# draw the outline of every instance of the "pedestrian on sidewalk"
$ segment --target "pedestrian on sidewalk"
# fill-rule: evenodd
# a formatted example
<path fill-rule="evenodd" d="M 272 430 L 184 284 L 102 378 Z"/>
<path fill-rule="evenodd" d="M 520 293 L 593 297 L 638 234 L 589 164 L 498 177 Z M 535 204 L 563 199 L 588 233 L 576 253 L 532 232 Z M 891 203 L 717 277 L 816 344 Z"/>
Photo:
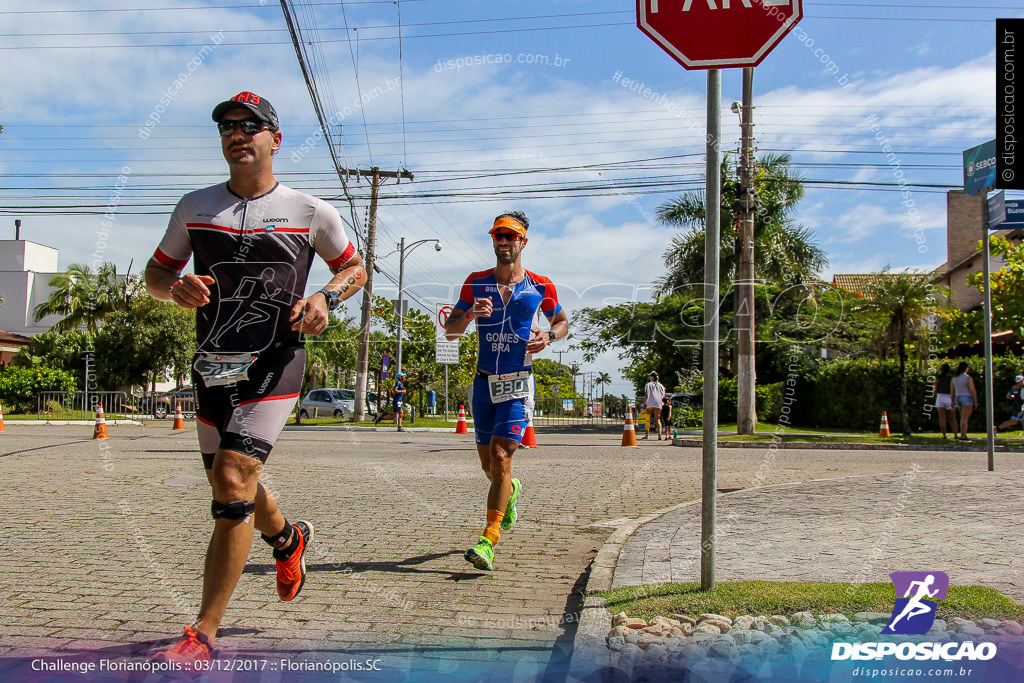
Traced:
<path fill-rule="evenodd" d="M 407 374 L 403 372 L 399 372 L 396 376 L 396 379 L 391 392 L 392 412 L 387 414 L 378 414 L 373 423 L 378 424 L 385 419 L 392 420 L 397 418 L 397 431 L 401 432 L 404 431 L 402 424 L 404 413 L 404 398 L 406 390 L 402 380 Z"/>
<path fill-rule="evenodd" d="M 478 542 L 466 551 L 465 559 L 481 570 L 493 570 L 495 549 L 500 537 L 500 530 L 510 530 L 517 520 L 516 503 L 521 493 L 520 481 L 511 477 L 512 457 L 521 442 L 529 421 L 526 406 L 531 384 L 532 356 L 568 334 L 568 318 L 558 302 L 555 287 L 551 280 L 525 269 L 521 263 L 522 252 L 527 243 L 528 218 L 521 211 L 499 214 L 490 230 L 497 263 L 495 267 L 470 274 L 462 287 L 459 299 L 445 325 L 446 338 L 451 342 L 463 334 L 472 320 L 476 320 L 478 349 L 477 369 L 470 395 L 478 455 L 484 472 L 490 483 L 487 497 L 485 529 Z M 548 332 L 531 326 L 538 308 L 551 323 Z"/>
<path fill-rule="evenodd" d="M 663 400 L 661 411 L 661 423 L 664 427 L 665 434 L 665 438 L 669 439 L 672 432 L 672 423 L 671 423 L 673 408 L 671 399 L 666 395 Z"/>
<path fill-rule="evenodd" d="M 202 597 L 198 616 L 179 643 L 154 655 L 155 660 L 178 663 L 188 672 L 204 671 L 202 663 L 210 659 L 217 632 L 251 549 L 254 525 L 274 551 L 279 599 L 289 602 L 299 594 L 306 578 L 304 554 L 313 536 L 313 525 L 306 521 L 287 522 L 270 491 L 259 482 L 262 469 L 298 398 L 305 365 L 304 338 L 326 331 L 330 312 L 359 290 L 366 278 L 362 260 L 346 235 L 339 212 L 328 203 L 279 184 L 273 174 L 273 157 L 283 141 L 277 114 L 268 100 L 250 92 L 243 92 L 217 105 L 212 111 L 229 171 L 229 181 L 186 194 L 175 207 L 166 231 L 144 274 L 150 296 L 196 311 L 197 350 L 191 371 L 197 399 L 197 435 L 205 472 L 212 489 L 213 534 L 206 551 Z M 324 260 L 334 275 L 328 285 L 305 297 L 308 274 L 317 255 Z M 194 255 L 193 273 L 181 272 Z M 203 545 L 185 551 L 202 552 Z"/>
<path fill-rule="evenodd" d="M 947 421 L 955 435 L 956 431 L 955 412 L 953 407 L 952 390 L 952 377 L 950 365 L 945 362 L 941 367 L 939 376 L 935 380 L 933 384 L 933 392 L 936 397 L 936 407 L 938 411 L 940 428 L 943 440 L 947 438 Z"/>
<path fill-rule="evenodd" d="M 956 440 L 963 441 L 969 441 L 967 434 L 969 418 L 978 402 L 976 389 L 973 379 L 969 374 L 969 367 L 967 363 L 962 361 L 958 365 L 952 381 L 952 396 L 956 407 L 960 413 L 960 435 Z"/>
<path fill-rule="evenodd" d="M 656 427 L 658 436 L 658 440 L 662 440 L 662 426 L 660 418 L 663 403 L 666 396 L 666 389 L 659 381 L 659 377 L 657 372 L 652 371 L 649 376 L 650 381 L 646 384 L 645 389 L 644 409 L 647 413 L 649 418 L 646 425 L 645 434 L 642 438 L 647 440 L 653 423 Z"/>
<path fill-rule="evenodd" d="M 1024 375 L 1018 375 L 1015 379 L 1015 383 L 1008 392 L 1006 396 L 1007 400 L 1011 402 L 1011 415 L 1009 419 L 994 427 L 995 434 L 999 434 L 1001 431 L 1008 430 L 1015 427 L 1019 430 L 1024 426 Z"/>

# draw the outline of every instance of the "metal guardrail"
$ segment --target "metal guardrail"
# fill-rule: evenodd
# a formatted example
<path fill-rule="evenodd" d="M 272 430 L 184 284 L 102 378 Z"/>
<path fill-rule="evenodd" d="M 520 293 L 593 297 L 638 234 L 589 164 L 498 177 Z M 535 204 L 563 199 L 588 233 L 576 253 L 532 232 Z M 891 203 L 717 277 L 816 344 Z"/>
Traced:
<path fill-rule="evenodd" d="M 554 398 L 542 398 L 535 401 L 533 417 L 533 423 L 535 427 L 551 426 L 575 426 L 579 427 L 592 426 L 619 425 L 623 424 L 623 418 L 609 415 L 600 415 L 600 405 L 595 413 L 593 404 L 581 399 L 576 399 L 568 402 L 564 399 Z"/>
<path fill-rule="evenodd" d="M 174 403 L 162 394 L 147 393 L 139 396 L 120 391 L 77 392 L 45 391 L 38 394 L 36 412 L 32 417 L 39 420 L 61 421 L 80 420 L 94 420 L 98 409 L 102 406 L 106 419 L 158 419 L 173 418 L 176 406 L 180 402 L 185 419 L 195 418 L 195 399 L 174 399 Z"/>

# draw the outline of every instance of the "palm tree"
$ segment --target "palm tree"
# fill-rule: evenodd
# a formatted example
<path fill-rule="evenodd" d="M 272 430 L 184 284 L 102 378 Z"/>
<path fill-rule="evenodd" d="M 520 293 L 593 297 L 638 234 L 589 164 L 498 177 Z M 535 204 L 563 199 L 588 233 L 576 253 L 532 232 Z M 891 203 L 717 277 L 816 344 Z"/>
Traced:
<path fill-rule="evenodd" d="M 813 276 L 829 262 L 824 250 L 815 243 L 810 230 L 793 222 L 792 216 L 804 193 L 803 179 L 791 170 L 789 155 L 766 154 L 758 159 L 754 183 L 759 203 L 755 218 L 755 275 L 758 279 L 776 282 L 805 280 Z M 659 207 L 658 219 L 669 225 L 684 227 L 684 231 L 674 236 L 663 256 L 668 272 L 657 281 L 658 294 L 670 293 L 682 287 L 703 283 L 705 232 L 705 195 L 703 191 L 690 191 Z M 734 279 L 739 258 L 735 253 L 734 242 L 738 236 L 735 223 L 738 185 L 734 180 L 736 170 L 727 154 L 721 166 L 722 185 L 721 206 L 721 281 L 727 283 Z"/>
<path fill-rule="evenodd" d="M 886 348 L 896 347 L 898 352 L 900 379 L 900 400 L 904 437 L 910 437 L 910 423 L 907 399 L 906 346 L 923 328 L 927 319 L 945 314 L 946 308 L 942 290 L 929 282 L 927 274 L 909 270 L 892 274 L 888 265 L 880 275 L 870 282 L 863 293 L 864 297 L 855 306 L 855 310 L 882 314 L 886 322 L 882 343 Z"/>
<path fill-rule="evenodd" d="M 53 290 L 46 301 L 36 306 L 33 312 L 36 323 L 50 315 L 63 316 L 51 329 L 56 332 L 78 329 L 84 325 L 87 331 L 95 333 L 104 317 L 111 312 L 125 309 L 133 298 L 138 295 L 142 287 L 141 281 L 128 272 L 124 277 L 119 276 L 115 265 L 108 263 L 101 264 L 95 274 L 87 264 L 72 263 L 65 272 L 54 276 L 47 283 Z"/>

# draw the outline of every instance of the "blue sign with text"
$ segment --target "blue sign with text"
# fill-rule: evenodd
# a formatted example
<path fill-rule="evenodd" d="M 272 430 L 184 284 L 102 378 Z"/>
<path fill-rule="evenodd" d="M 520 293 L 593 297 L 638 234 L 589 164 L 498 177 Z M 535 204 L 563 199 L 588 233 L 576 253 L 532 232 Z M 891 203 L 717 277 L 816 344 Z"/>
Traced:
<path fill-rule="evenodd" d="M 995 186 L 996 178 L 996 147 L 994 139 L 963 152 L 964 189 L 965 193 L 974 195 L 983 189 Z"/>

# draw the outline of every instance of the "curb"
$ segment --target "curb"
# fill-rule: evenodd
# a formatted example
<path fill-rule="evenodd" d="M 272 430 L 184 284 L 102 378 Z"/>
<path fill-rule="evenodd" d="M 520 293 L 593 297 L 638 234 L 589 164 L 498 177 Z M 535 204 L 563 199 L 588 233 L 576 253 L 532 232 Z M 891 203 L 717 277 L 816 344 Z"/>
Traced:
<path fill-rule="evenodd" d="M 386 432 L 397 433 L 396 429 L 393 425 L 385 427 L 367 426 L 323 425 L 290 425 L 284 427 L 284 431 L 336 431 L 355 432 Z M 408 432 L 427 433 L 454 433 L 454 428 L 402 427 L 402 433 Z"/>
<path fill-rule="evenodd" d="M 591 594 L 610 589 L 619 554 L 629 537 L 641 526 L 679 508 L 701 504 L 700 499 L 677 504 L 625 522 L 617 528 L 605 541 L 592 563 L 585 591 L 588 596 L 582 607 L 576 635 L 573 642 L 568 681 L 580 681 L 599 669 L 610 666 L 610 654 L 606 644 L 606 637 L 611 628 L 612 615 L 606 608 L 606 600 Z"/>
<path fill-rule="evenodd" d="M 16 425 L 57 426 L 95 426 L 95 420 L 8 420 L 5 421 L 5 426 Z M 116 426 L 137 426 L 144 427 L 145 423 L 134 420 L 106 420 L 105 424 Z"/>
<path fill-rule="evenodd" d="M 862 444 L 846 442 L 824 442 L 820 443 L 810 442 L 736 441 L 718 441 L 717 448 L 762 448 L 793 449 L 844 450 L 900 450 L 905 451 L 976 452 L 983 453 L 987 452 L 987 446 L 979 442 L 978 446 L 969 445 L 965 446 L 916 444 Z M 676 438 L 672 440 L 672 446 L 684 447 L 688 446 L 697 447 L 702 447 L 702 440 L 698 439 L 693 440 Z M 1019 453 L 1021 449 L 1008 446 L 995 446 L 994 451 L 1005 453 Z"/>
<path fill-rule="evenodd" d="M 610 652 L 606 644 L 606 637 L 611 628 L 611 614 L 605 607 L 606 602 L 604 598 L 591 596 L 586 598 L 582 607 L 573 644 L 567 681 L 581 681 L 595 671 L 609 667 L 611 663 Z"/>

